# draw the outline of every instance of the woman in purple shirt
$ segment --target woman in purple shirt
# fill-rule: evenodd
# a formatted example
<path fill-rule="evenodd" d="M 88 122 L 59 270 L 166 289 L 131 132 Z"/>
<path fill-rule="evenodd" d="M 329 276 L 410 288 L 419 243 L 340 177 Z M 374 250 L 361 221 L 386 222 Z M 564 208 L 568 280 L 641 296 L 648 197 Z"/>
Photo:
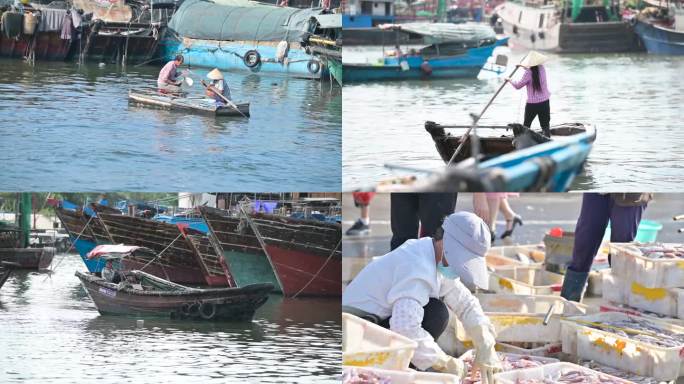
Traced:
<path fill-rule="evenodd" d="M 548 89 L 545 69 L 542 64 L 548 60 L 547 57 L 532 50 L 518 66 L 525 67 L 525 72 L 522 78 L 518 81 L 506 78 L 517 90 L 525 86 L 527 91 L 527 102 L 525 110 L 524 126 L 529 127 L 537 115 L 544 134 L 550 138 L 550 130 L 549 126 L 550 120 L 550 107 L 549 103 L 550 93 Z"/>

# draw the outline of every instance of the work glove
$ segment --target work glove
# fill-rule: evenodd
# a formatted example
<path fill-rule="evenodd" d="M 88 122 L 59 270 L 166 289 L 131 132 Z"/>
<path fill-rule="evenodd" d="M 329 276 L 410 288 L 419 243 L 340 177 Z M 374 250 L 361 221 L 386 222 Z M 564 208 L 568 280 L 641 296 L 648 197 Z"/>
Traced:
<path fill-rule="evenodd" d="M 442 353 L 438 359 L 431 368 L 439 372 L 451 374 L 458 376 L 461 379 L 465 378 L 466 374 L 466 370 L 464 362 L 454 357 L 446 355 L 445 353 Z"/>
<path fill-rule="evenodd" d="M 502 364 L 495 350 L 496 338 L 495 330 L 491 324 L 485 324 L 472 327 L 466 330 L 467 334 L 471 337 L 475 348 L 475 357 L 473 369 L 480 370 L 482 380 L 482 384 L 493 384 L 493 374 L 502 371 Z"/>

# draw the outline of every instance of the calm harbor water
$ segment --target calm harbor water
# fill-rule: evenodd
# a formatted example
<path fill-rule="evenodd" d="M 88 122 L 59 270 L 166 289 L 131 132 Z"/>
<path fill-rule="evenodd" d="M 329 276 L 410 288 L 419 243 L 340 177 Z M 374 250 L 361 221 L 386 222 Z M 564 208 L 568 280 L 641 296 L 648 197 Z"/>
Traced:
<path fill-rule="evenodd" d="M 136 317 L 100 316 L 73 273 L 85 269 L 78 255 L 56 255 L 54 264 L 64 257 L 54 273 L 18 272 L 10 278 L 0 292 L 0 383 L 29 382 L 71 383 L 78 382 L 119 383 L 204 382 L 228 383 L 235 382 L 305 382 L 328 383 L 339 382 L 341 353 L 340 301 L 332 299 L 285 299 L 273 294 L 264 306 L 258 310 L 253 323 L 212 323 L 175 321 L 163 319 L 147 318 L 142 328 L 136 328 Z"/>
<path fill-rule="evenodd" d="M 681 149 L 684 138 L 684 132 L 681 128 L 681 107 L 684 103 L 684 79 L 681 75 L 684 57 L 650 56 L 644 53 L 629 54 L 577 55 L 550 55 L 551 61 L 546 65 L 551 97 L 551 125 L 579 121 L 597 126 L 597 138 L 583 175 L 576 179 L 572 190 L 629 191 L 677 191 L 684 177 L 684 153 Z M 343 89 L 343 190 L 372 186 L 379 180 L 403 174 L 386 168 L 384 164 L 400 165 L 421 169 L 434 169 L 443 166 L 430 137 L 423 127 L 425 121 L 430 120 L 445 124 L 470 124 L 469 113 L 479 113 L 501 84 L 501 80 L 490 76 L 486 80 L 469 79 L 393 82 L 347 85 Z M 525 90 L 516 91 L 510 86 L 503 90 L 481 120 L 481 124 L 504 124 L 523 121 Z M 377 52 L 357 49 L 344 53 L 345 60 L 358 61 L 364 54 L 377 57 Z M 510 66 L 520 61 L 525 52 L 513 51 L 509 56 Z M 532 127 L 538 127 L 537 119 Z"/>
<path fill-rule="evenodd" d="M 216 190 L 239 186 L 240 190 L 273 190 L 276 185 L 279 191 L 304 190 L 336 191 L 340 189 L 341 129 L 341 92 L 339 87 L 330 88 L 329 83 L 237 72 L 224 72 L 234 100 L 251 101 L 251 119 L 205 116 L 147 108 L 129 104 L 127 97 L 129 88 L 155 85 L 159 67 L 154 66 L 127 67 L 125 72 L 113 64 L 100 68 L 96 63 L 79 67 L 76 63 L 39 62 L 32 68 L 20 60 L 0 59 L 0 161 L 3 165 L 0 180 L 3 190 L 61 190 L 65 191 L 108 190 L 155 191 L 182 190 Z M 189 92 L 200 95 L 202 88 L 198 80 L 206 75 L 207 69 L 193 69 L 195 83 Z"/>

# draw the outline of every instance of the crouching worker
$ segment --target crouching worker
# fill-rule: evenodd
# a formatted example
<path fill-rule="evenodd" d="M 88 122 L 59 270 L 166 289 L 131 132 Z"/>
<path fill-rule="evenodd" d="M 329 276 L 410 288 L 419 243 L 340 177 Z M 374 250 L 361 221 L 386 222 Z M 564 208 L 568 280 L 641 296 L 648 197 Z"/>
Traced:
<path fill-rule="evenodd" d="M 500 370 L 501 364 L 495 351 L 495 332 L 477 300 L 459 279 L 447 279 L 438 270 L 438 265 L 442 264 L 461 279 L 482 288 L 488 288 L 488 276 L 484 257 L 490 246 L 490 233 L 486 224 L 476 215 L 465 211 L 449 215 L 434 236 L 408 240 L 398 248 L 368 264 L 356 277 L 344 291 L 342 299 L 343 311 L 373 322 L 416 341 L 418 345 L 411 362 L 419 370 L 431 369 L 464 377 L 466 373 L 463 362 L 444 353 L 435 341 L 446 328 L 449 320 L 448 308 L 452 310 L 463 324 L 476 349 L 475 367 L 481 371 L 483 379 L 489 380 L 494 372 Z"/>
<path fill-rule="evenodd" d="M 207 78 L 212 81 L 207 85 L 205 93 L 207 97 L 213 98 L 214 100 L 222 103 L 225 102 L 221 95 L 227 99 L 231 101 L 230 90 L 227 85 L 221 72 L 216 68 L 207 74 Z"/>

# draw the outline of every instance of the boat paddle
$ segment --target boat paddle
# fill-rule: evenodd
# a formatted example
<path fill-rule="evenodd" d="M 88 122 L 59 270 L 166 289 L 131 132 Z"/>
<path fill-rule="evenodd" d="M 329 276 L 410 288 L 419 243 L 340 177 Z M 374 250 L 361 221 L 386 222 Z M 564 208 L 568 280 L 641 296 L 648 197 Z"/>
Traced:
<path fill-rule="evenodd" d="M 470 133 L 475 127 L 483 115 L 498 95 L 506 85 L 507 81 L 504 81 L 483 109 L 479 115 L 474 116 L 472 125 L 468 129 L 461 137 L 459 146 L 458 146 L 449 160 L 447 166 L 450 166 L 454 161 L 457 156 L 461 151 L 464 146 L 466 139 Z M 517 64 L 509 77 L 513 76 L 519 67 Z M 528 56 L 525 55 L 520 63 Z"/>
<path fill-rule="evenodd" d="M 220 93 L 215 91 L 213 92 L 222 98 L 222 99 L 245 118 L 250 118 L 247 116 L 241 111 L 239 109 L 235 104 L 223 95 Z M 201 84 L 207 89 L 209 89 L 209 85 L 206 84 L 204 80 L 200 80 Z"/>

